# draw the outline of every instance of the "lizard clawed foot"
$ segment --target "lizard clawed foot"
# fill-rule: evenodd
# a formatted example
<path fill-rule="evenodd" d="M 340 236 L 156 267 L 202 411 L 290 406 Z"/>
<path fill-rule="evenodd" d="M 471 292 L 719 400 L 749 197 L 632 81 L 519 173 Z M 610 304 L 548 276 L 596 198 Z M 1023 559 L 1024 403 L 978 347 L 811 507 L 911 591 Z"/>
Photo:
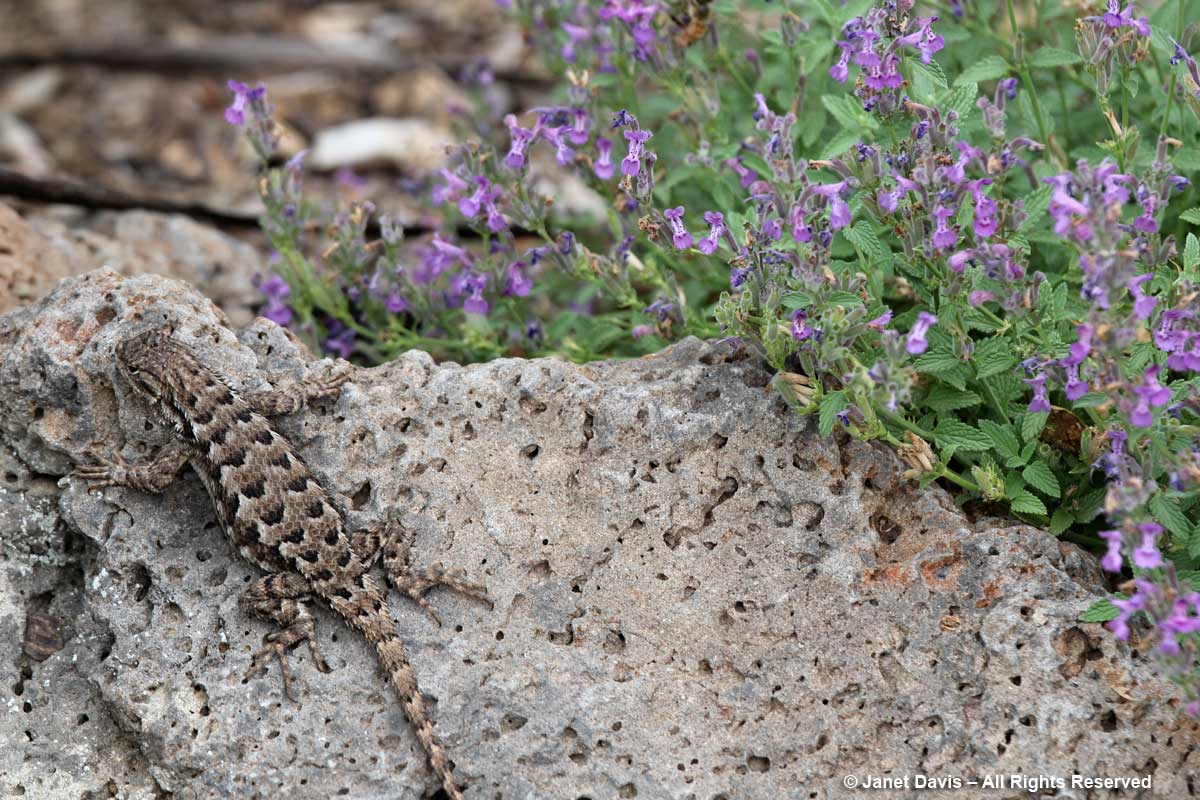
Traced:
<path fill-rule="evenodd" d="M 288 651 L 302 640 L 307 642 L 319 672 L 327 673 L 332 671 L 319 650 L 315 635 L 315 627 L 310 620 L 302 620 L 290 627 L 269 634 L 264 645 L 256 650 L 252 657 L 251 664 L 243 674 L 242 682 L 246 683 L 259 672 L 267 668 L 272 659 L 278 660 L 285 693 L 290 700 L 299 703 L 299 698 L 292 692 L 291 673 L 287 658 Z"/>
<path fill-rule="evenodd" d="M 313 381 L 307 392 L 307 399 L 312 400 L 317 400 L 329 398 L 335 398 L 341 393 L 343 385 L 348 382 L 353 371 L 347 366 L 340 368 L 334 367 L 325 375 Z"/>
<path fill-rule="evenodd" d="M 445 569 L 441 562 L 435 562 L 422 571 L 414 571 L 392 576 L 393 585 L 412 599 L 430 616 L 436 625 L 441 626 L 440 617 L 424 596 L 433 587 L 441 585 L 486 603 L 491 610 L 494 606 L 485 585 L 467 580 L 465 571 L 460 568 Z"/>
<path fill-rule="evenodd" d="M 111 458 L 101 455 L 98 451 L 90 449 L 84 453 L 85 462 L 79 465 L 71 472 L 72 476 L 80 478 L 87 482 L 89 491 L 95 491 L 110 486 L 117 486 L 126 485 L 128 481 L 130 464 L 120 455 Z"/>

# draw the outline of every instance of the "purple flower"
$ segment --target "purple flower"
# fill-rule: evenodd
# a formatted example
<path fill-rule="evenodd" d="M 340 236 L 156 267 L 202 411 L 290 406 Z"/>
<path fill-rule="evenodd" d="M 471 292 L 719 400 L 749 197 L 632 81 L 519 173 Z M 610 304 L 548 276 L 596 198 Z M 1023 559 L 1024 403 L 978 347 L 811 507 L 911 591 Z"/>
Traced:
<path fill-rule="evenodd" d="M 866 323 L 866 327 L 873 330 L 882 331 L 892 319 L 893 313 L 891 309 L 887 309 L 883 314 Z"/>
<path fill-rule="evenodd" d="M 634 327 L 631 331 L 631 335 L 633 339 L 637 340 L 654 332 L 653 326 L 646 324 L 641 324 Z"/>
<path fill-rule="evenodd" d="M 803 341 L 813 337 L 818 332 L 807 324 L 807 312 L 803 309 L 795 309 L 791 316 L 792 325 L 791 328 L 793 339 L 797 341 Z"/>
<path fill-rule="evenodd" d="M 1130 415 L 1131 423 L 1139 427 L 1149 427 L 1154 420 L 1150 409 L 1167 404 L 1171 398 L 1171 390 L 1158 382 L 1157 377 L 1162 368 L 1158 365 L 1152 365 L 1146 369 L 1143 378 L 1143 383 L 1133 388 L 1134 393 L 1138 399 Z"/>
<path fill-rule="evenodd" d="M 573 149 L 568 145 L 566 133 L 569 129 L 565 126 L 542 128 L 541 133 L 543 137 L 555 147 L 556 151 L 555 159 L 558 164 L 564 166 L 570 164 L 575 154 Z"/>
<path fill-rule="evenodd" d="M 955 210 L 944 204 L 938 204 L 935 209 L 933 215 L 936 222 L 935 232 L 933 238 L 933 244 L 941 252 L 953 247 L 957 240 L 957 233 L 948 223 L 955 215 Z"/>
<path fill-rule="evenodd" d="M 969 305 L 973 308 L 977 308 L 987 302 L 995 300 L 995 296 L 993 292 L 986 290 L 976 290 L 969 293 L 968 298 Z"/>
<path fill-rule="evenodd" d="M 1047 394 L 1046 382 L 1048 377 L 1045 371 L 1041 371 L 1032 378 L 1023 379 L 1035 391 L 1028 407 L 1029 413 L 1038 413 L 1051 411 L 1051 406 Z"/>
<path fill-rule="evenodd" d="M 850 56 L 853 51 L 851 45 L 847 42 L 838 40 L 837 44 L 841 49 L 841 53 L 837 61 L 829 70 L 829 75 L 835 80 L 840 83 L 845 83 L 848 78 L 849 72 L 848 68 Z"/>
<path fill-rule="evenodd" d="M 682 205 L 673 209 L 669 209 L 663 212 L 666 219 L 671 228 L 673 236 L 672 239 L 675 248 L 679 250 L 684 250 L 691 246 L 693 242 L 693 236 L 686 229 L 683 224 L 682 219 L 685 210 Z"/>
<path fill-rule="evenodd" d="M 840 230 L 849 224 L 851 220 L 851 214 L 848 204 L 841 198 L 841 194 L 847 187 L 847 181 L 841 181 L 836 183 L 815 186 L 810 189 L 814 194 L 827 198 L 830 204 L 830 214 L 829 218 L 830 228 L 834 231 Z"/>
<path fill-rule="evenodd" d="M 924 353 L 928 345 L 925 336 L 930 327 L 938 322 L 936 315 L 921 311 L 910 331 L 906 343 L 906 352 L 912 355 L 918 355 Z"/>
<path fill-rule="evenodd" d="M 224 112 L 225 119 L 230 124 L 242 128 L 245 124 L 245 108 L 251 91 L 259 91 L 263 89 L 261 85 L 255 90 L 250 90 L 245 84 L 235 80 L 229 80 L 226 85 L 234 94 L 234 99 L 231 104 Z"/>
<path fill-rule="evenodd" d="M 1121 550 L 1123 537 L 1120 530 L 1104 530 L 1097 534 L 1107 541 L 1107 552 L 1100 562 L 1103 569 L 1110 572 L 1121 572 L 1123 565 Z"/>
<path fill-rule="evenodd" d="M 588 115 L 586 110 L 582 108 L 575 108 L 570 111 L 571 123 L 570 131 L 568 137 L 573 144 L 580 145 L 587 143 L 589 138 L 588 125 Z"/>
<path fill-rule="evenodd" d="M 515 261 L 508 266 L 506 272 L 506 283 L 504 291 L 504 296 L 513 296 L 524 297 L 529 295 L 532 288 L 532 279 L 524 274 L 525 262 L 521 261 Z"/>
<path fill-rule="evenodd" d="M 394 287 L 389 293 L 385 301 L 385 309 L 391 313 L 401 313 L 409 308 L 409 301 L 400 293 L 399 289 Z"/>
<path fill-rule="evenodd" d="M 719 212 L 713 212 L 705 212 L 704 217 L 705 222 L 710 225 L 710 230 L 708 235 L 701 240 L 697 246 L 700 251 L 705 254 L 711 254 L 717 249 L 719 240 L 725 229 L 723 215 Z"/>
<path fill-rule="evenodd" d="M 1163 531 L 1162 526 L 1157 523 L 1150 522 L 1138 525 L 1142 538 L 1140 546 L 1133 551 L 1133 561 L 1135 566 L 1144 569 L 1153 569 L 1162 565 L 1162 557 L 1155 544 L 1157 538 Z"/>
<path fill-rule="evenodd" d="M 1087 382 L 1080 380 L 1078 372 L 1080 368 L 1076 365 L 1069 365 L 1066 369 L 1068 379 L 1064 389 L 1065 394 L 1068 399 L 1072 401 L 1077 400 L 1088 393 L 1089 387 Z"/>
<path fill-rule="evenodd" d="M 561 25 L 562 29 L 567 33 L 568 39 L 561 49 L 561 56 L 566 62 L 573 63 L 576 59 L 576 49 L 577 45 L 591 37 L 592 33 L 588 28 L 581 27 L 568 22 L 563 22 Z"/>
<path fill-rule="evenodd" d="M 644 130 L 624 130 L 624 137 L 628 143 L 628 154 L 621 162 L 620 170 L 622 174 L 634 176 L 640 174 L 642 153 L 644 143 L 651 137 L 651 132 Z"/>
<path fill-rule="evenodd" d="M 435 183 L 431 192 L 433 204 L 439 206 L 446 202 L 457 201 L 469 188 L 469 184 L 458 175 L 448 169 L 442 168 L 439 173 L 444 183 L 440 184 Z"/>
<path fill-rule="evenodd" d="M 515 115 L 509 114 L 505 116 L 504 121 L 510 130 L 511 144 L 504 163 L 512 169 L 521 169 L 526 163 L 526 150 L 535 136 L 535 131 L 523 128 L 518 125 Z"/>
<path fill-rule="evenodd" d="M 743 165 L 740 158 L 734 157 L 725 160 L 724 164 L 734 170 L 740 176 L 740 184 L 743 189 L 748 188 L 757 178 L 757 173 L 753 170 Z"/>
<path fill-rule="evenodd" d="M 790 215 L 790 221 L 792 228 L 792 233 L 795 240 L 799 243 L 806 243 L 812 240 L 812 228 L 806 224 L 805 217 L 807 213 L 801 203 L 798 202 L 793 205 Z"/>
<path fill-rule="evenodd" d="M 995 201 L 983 193 L 983 188 L 993 182 L 989 179 L 981 179 L 967 183 L 974 202 L 974 213 L 973 230 L 977 239 L 985 239 L 991 236 L 996 231 L 998 224 L 996 217 L 997 211 L 997 205 Z"/>
<path fill-rule="evenodd" d="M 607 138 L 599 138 L 596 144 L 598 155 L 593 168 L 595 174 L 603 180 L 608 180 L 614 175 L 614 166 L 611 157 L 613 146 L 613 142 Z"/>
<path fill-rule="evenodd" d="M 1135 301 L 1134 306 L 1134 313 L 1137 319 L 1145 320 L 1150 317 L 1157 303 L 1157 298 L 1146 295 L 1141 288 L 1143 284 L 1153 279 L 1154 273 L 1146 273 L 1130 279 L 1127 285 Z"/>

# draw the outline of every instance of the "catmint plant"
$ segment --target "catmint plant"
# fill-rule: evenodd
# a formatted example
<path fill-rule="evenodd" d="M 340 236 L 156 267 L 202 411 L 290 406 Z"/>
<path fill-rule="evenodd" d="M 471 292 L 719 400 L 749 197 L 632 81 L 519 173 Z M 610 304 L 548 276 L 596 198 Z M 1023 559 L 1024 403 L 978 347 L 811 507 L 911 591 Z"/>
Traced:
<path fill-rule="evenodd" d="M 264 314 L 328 351 L 372 363 L 414 346 L 460 360 L 549 353 L 579 360 L 645 354 L 684 334 L 714 339 L 763 359 L 794 413 L 816 416 L 818 431 L 889 443 L 921 486 L 937 481 L 971 512 L 1011 515 L 1095 553 L 1117 593 L 1082 614 L 1120 636 L 1150 635 L 1164 671 L 1194 713 L 1200 713 L 1200 239 L 1200 198 L 1192 181 L 1200 165 L 1200 80 L 1181 2 L 1156 10 L 1110 3 L 1073 15 L 1065 8 L 1039 9 L 1036 26 L 1008 4 L 881 2 L 874 6 L 767 2 L 736 4 L 607 0 L 591 3 L 515 0 L 505 3 L 543 63 L 565 80 L 532 108 L 506 108 L 487 64 L 472 64 L 468 76 L 478 106 L 462 116 L 473 137 L 449 144 L 446 163 L 405 183 L 427 198 L 422 216 L 400 222 L 378 197 L 321 220 L 304 197 L 303 153 L 282 158 L 265 90 L 234 82 L 226 120 L 244 130 L 256 155 L 264 228 L 275 252 L 261 287 Z M 568 178 L 598 197 L 601 218 L 572 217 L 549 186 Z"/>

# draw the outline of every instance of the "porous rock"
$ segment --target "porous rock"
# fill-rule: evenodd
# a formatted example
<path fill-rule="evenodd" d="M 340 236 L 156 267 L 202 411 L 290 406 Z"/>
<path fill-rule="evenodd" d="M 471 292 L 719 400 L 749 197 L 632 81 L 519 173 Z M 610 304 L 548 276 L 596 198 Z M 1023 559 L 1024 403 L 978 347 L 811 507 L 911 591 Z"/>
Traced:
<path fill-rule="evenodd" d="M 1102 591 L 1093 558 L 1035 528 L 993 520 L 970 524 L 941 489 L 917 490 L 884 446 L 822 438 L 770 391 L 761 365 L 692 338 L 642 360 L 575 365 L 552 359 L 503 360 L 463 368 L 414 351 L 378 368 L 356 370 L 341 397 L 278 423 L 361 526 L 397 507 L 416 534 L 415 563 L 444 562 L 489 583 L 495 610 L 439 589 L 430 598 L 445 623 L 439 629 L 409 601 L 392 595 L 397 622 L 436 722 L 470 798 L 843 798 L 845 775 L 980 777 L 987 774 L 1153 776 L 1153 797 L 1195 797 L 1196 734 L 1142 657 L 1078 616 Z M 142 458 L 168 436 L 115 375 L 111 347 L 138 327 L 164 318 L 237 387 L 258 387 L 266 374 L 299 373 L 311 356 L 283 330 L 262 319 L 234 336 L 210 302 L 177 280 L 102 271 L 67 280 L 41 304 L 0 317 L 0 442 L 4 468 L 0 591 L 0 686 L 7 695 L 0 730 L 0 792 L 31 797 L 418 798 L 436 788 L 423 755 L 369 649 L 326 609 L 318 613 L 320 643 L 334 670 L 320 674 L 303 647 L 291 654 L 300 704 L 284 699 L 277 669 L 244 685 L 241 674 L 269 627 L 240 610 L 236 597 L 254 570 L 231 557 L 199 481 L 188 472 L 158 498 L 118 487 L 94 493 L 66 474 L 89 446 Z M 1025 797 L 1025 793 L 966 790 L 885 792 L 896 797 Z M 1068 789 L 1057 797 L 1098 796 Z"/>

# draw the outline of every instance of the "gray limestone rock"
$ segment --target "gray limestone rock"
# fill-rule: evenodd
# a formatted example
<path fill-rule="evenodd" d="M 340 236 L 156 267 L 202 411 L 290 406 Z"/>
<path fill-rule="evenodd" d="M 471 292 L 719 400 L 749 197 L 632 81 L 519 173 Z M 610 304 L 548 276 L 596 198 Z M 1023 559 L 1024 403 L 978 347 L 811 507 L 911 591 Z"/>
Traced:
<path fill-rule="evenodd" d="M 442 561 L 490 584 L 495 610 L 437 589 L 430 598 L 445 622 L 439 629 L 409 601 L 392 596 L 397 622 L 441 735 L 472 798 L 661 798 L 1026 797 L 1019 788 L 857 793 L 844 788 L 847 774 L 971 779 L 991 775 L 1151 777 L 1154 789 L 1119 796 L 1192 797 L 1200 767 L 1196 725 L 1185 721 L 1144 658 L 1077 616 L 1103 591 L 1093 558 L 1035 528 L 994 520 L 969 523 L 940 488 L 919 492 L 886 447 L 820 438 L 771 391 L 762 366 L 691 339 L 653 357 L 618 363 L 504 360 L 464 368 L 414 351 L 387 365 L 357 371 L 341 397 L 279 423 L 361 527 L 397 507 L 418 534 L 415 563 Z M 419 798 L 436 787 L 421 751 L 367 647 L 325 609 L 318 613 L 320 640 L 334 671 L 320 674 L 302 647 L 292 654 L 300 705 L 285 700 L 277 670 L 243 685 L 240 676 L 269 627 L 239 609 L 236 597 L 254 570 L 231 557 L 199 480 L 188 472 L 159 498 L 120 488 L 93 494 L 66 474 L 89 445 L 142 458 L 167 436 L 115 376 L 111 347 L 141 323 L 162 317 L 237 386 L 257 387 L 271 374 L 300 372 L 311 357 L 287 332 L 261 319 L 235 336 L 209 301 L 180 281 L 102 271 L 67 280 L 40 304 L 0 317 L 0 684 L 6 712 L 0 720 L 0 795 L 36 798 Z M 1103 797 L 1067 786 L 1057 797 Z"/>

